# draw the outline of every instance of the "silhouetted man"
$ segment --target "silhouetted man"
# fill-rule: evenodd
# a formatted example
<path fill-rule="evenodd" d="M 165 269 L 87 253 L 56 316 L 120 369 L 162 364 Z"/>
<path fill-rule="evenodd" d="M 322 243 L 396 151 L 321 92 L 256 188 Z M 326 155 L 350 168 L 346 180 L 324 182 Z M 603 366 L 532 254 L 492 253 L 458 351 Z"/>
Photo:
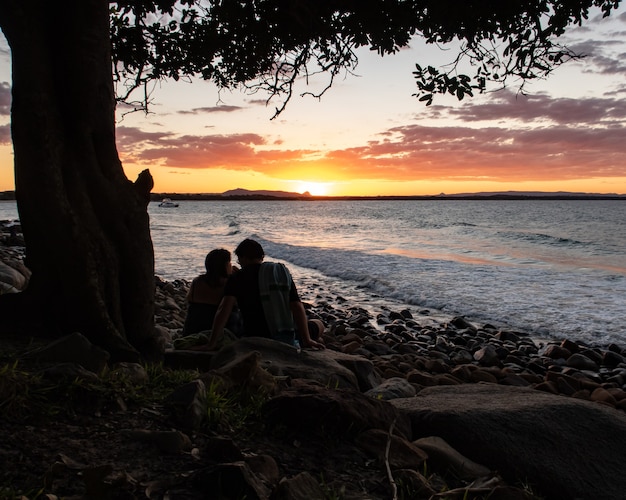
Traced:
<path fill-rule="evenodd" d="M 307 321 L 306 313 L 290 273 L 282 263 L 263 262 L 265 254 L 262 246 L 254 240 L 246 239 L 240 243 L 235 252 L 242 270 L 231 275 L 226 284 L 223 297 L 217 311 L 213 324 L 212 333 L 208 348 L 215 349 L 222 336 L 225 325 L 234 306 L 238 304 L 243 320 L 244 336 L 268 337 L 295 346 L 297 339 L 303 347 L 324 348 L 324 344 L 310 337 L 321 339 L 322 331 L 310 332 L 310 329 L 320 330 L 318 321 L 312 324 Z"/>

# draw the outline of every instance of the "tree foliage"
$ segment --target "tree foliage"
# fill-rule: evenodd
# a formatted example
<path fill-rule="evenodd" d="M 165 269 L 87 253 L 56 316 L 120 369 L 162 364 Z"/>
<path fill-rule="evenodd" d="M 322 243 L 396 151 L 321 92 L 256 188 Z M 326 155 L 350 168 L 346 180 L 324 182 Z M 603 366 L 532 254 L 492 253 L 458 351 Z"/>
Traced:
<path fill-rule="evenodd" d="M 587 19 L 591 8 L 599 8 L 605 17 L 620 4 L 619 0 L 525 0 L 510 2 L 487 0 L 458 2 L 449 0 L 341 0 L 337 1 L 283 0 L 218 1 L 198 0 L 128 0 L 118 2 L 111 10 L 111 21 L 115 75 L 121 89 L 120 100 L 127 100 L 136 89 L 143 88 L 145 92 L 137 105 L 144 106 L 148 103 L 148 83 L 159 79 L 198 76 L 212 81 L 219 87 L 232 87 L 243 84 L 253 92 L 263 90 L 268 93 L 268 101 L 277 96 L 281 102 L 275 113 L 280 113 L 291 97 L 296 80 L 322 72 L 328 74 L 328 84 L 317 96 L 325 92 L 339 73 L 355 71 L 358 61 L 355 51 L 361 47 L 368 47 L 382 56 L 392 54 L 409 45 L 413 37 L 420 36 L 428 44 L 457 44 L 458 57 L 444 69 L 415 64 L 416 97 L 430 105 L 436 94 L 450 93 L 461 99 L 494 86 L 504 86 L 512 77 L 524 81 L 547 76 L 556 66 L 579 56 L 556 41 L 567 27 Z M 471 76 L 459 72 L 460 66 L 466 62 L 475 70 Z"/>

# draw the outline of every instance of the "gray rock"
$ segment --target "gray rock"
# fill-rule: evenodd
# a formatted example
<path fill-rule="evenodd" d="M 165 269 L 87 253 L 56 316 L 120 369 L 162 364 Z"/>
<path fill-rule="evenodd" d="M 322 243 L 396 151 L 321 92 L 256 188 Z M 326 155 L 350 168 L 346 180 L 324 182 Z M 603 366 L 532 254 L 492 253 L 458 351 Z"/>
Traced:
<path fill-rule="evenodd" d="M 16 269 L 0 261 L 0 293 L 16 293 L 24 289 L 29 279 Z"/>
<path fill-rule="evenodd" d="M 483 366 L 496 366 L 501 363 L 497 352 L 495 347 L 491 345 L 486 345 L 474 353 L 474 359 L 479 362 Z"/>
<path fill-rule="evenodd" d="M 498 380 L 498 384 L 506 385 L 522 387 L 527 387 L 531 385 L 531 383 L 521 376 L 515 373 L 506 373 L 502 378 Z"/>
<path fill-rule="evenodd" d="M 406 397 L 411 397 L 415 395 L 416 391 L 414 386 L 404 378 L 397 377 L 393 377 L 383 381 L 380 385 L 366 392 L 365 395 L 376 399 L 387 400 Z"/>
<path fill-rule="evenodd" d="M 622 363 L 626 363 L 626 358 L 622 355 L 616 352 L 609 350 L 603 353 L 603 358 L 602 363 L 606 366 L 614 368 L 615 367 Z"/>
<path fill-rule="evenodd" d="M 438 382 L 436 380 L 431 374 L 418 370 L 412 370 L 407 376 L 407 380 L 411 383 L 418 384 L 424 386 L 432 386 L 437 385 Z"/>
<path fill-rule="evenodd" d="M 202 452 L 203 456 L 213 462 L 234 462 L 244 460 L 245 458 L 240 448 L 235 444 L 233 440 L 227 437 L 213 436 L 207 439 L 205 448 Z M 246 463 L 250 464 L 246 459 Z"/>
<path fill-rule="evenodd" d="M 93 372 L 88 370 L 77 364 L 73 363 L 60 363 L 49 366 L 42 371 L 42 373 L 46 378 L 53 380 L 68 379 L 68 378 L 75 379 L 81 379 L 93 382 L 98 382 L 101 378 Z"/>
<path fill-rule="evenodd" d="M 273 457 L 265 454 L 257 455 L 249 455 L 245 457 L 245 461 L 253 472 L 267 483 L 272 484 L 278 483 L 280 477 L 280 473 L 278 465 Z"/>
<path fill-rule="evenodd" d="M 520 337 L 516 334 L 512 332 L 508 331 L 500 331 L 494 336 L 498 339 L 504 341 L 510 341 L 516 343 L 520 342 Z"/>
<path fill-rule="evenodd" d="M 73 333 L 73 334 L 60 338 L 45 346 L 29 353 L 28 357 L 42 362 L 61 363 L 69 362 L 79 364 L 88 370 L 98 374 L 102 373 L 106 366 L 110 356 L 108 352 L 94 345 L 85 337 L 79 333 Z"/>
<path fill-rule="evenodd" d="M 250 337 L 245 338 L 226 346 L 216 353 L 211 363 L 212 370 L 222 366 L 241 354 L 257 350 L 261 355 L 260 366 L 273 374 L 318 381 L 322 384 L 332 387 L 352 388 L 360 390 L 359 380 L 353 371 L 345 367 L 349 358 L 355 363 L 371 366 L 370 371 L 374 372 L 373 365 L 363 358 L 328 350 L 319 351 L 304 349 L 300 351 L 284 343 L 271 340 L 272 339 Z"/>
<path fill-rule="evenodd" d="M 379 356 L 394 354 L 394 350 L 386 344 L 382 342 L 378 341 L 374 341 L 364 344 L 363 349 L 374 355 Z"/>
<path fill-rule="evenodd" d="M 427 452 L 405 439 L 395 435 L 391 435 L 386 431 L 379 429 L 370 429 L 357 436 L 355 440 L 357 447 L 369 455 L 375 458 L 381 463 L 388 463 L 392 469 L 409 469 L 420 470 L 424 462 L 428 457 Z"/>
<path fill-rule="evenodd" d="M 560 346 L 554 345 L 549 345 L 544 352 L 544 356 L 548 357 L 552 359 L 567 359 L 572 355 L 571 351 L 566 348 Z"/>
<path fill-rule="evenodd" d="M 395 421 L 394 433 L 408 439 L 411 438 L 409 416 L 400 412 L 389 402 L 371 398 L 351 389 L 332 389 L 311 382 L 303 381 L 298 385 L 284 389 L 276 396 L 267 402 L 264 409 L 269 426 L 282 426 L 291 431 L 311 435 L 323 435 L 326 440 L 334 436 L 354 436 L 368 429 L 380 429 L 388 431 L 391 423 Z"/>
<path fill-rule="evenodd" d="M 437 436 L 431 436 L 416 440 L 412 444 L 425 451 L 428 455 L 428 463 L 436 470 L 446 472 L 451 469 L 462 478 L 467 479 L 473 479 L 489 475 L 491 471 L 486 467 L 476 463 L 464 456 L 452 447 L 443 439 Z"/>
<path fill-rule="evenodd" d="M 585 355 L 579 353 L 575 353 L 568 358 L 566 362 L 566 366 L 575 368 L 579 370 L 586 370 L 597 371 L 599 367 L 597 363 Z"/>
<path fill-rule="evenodd" d="M 211 375 L 218 375 L 223 382 L 227 381 L 228 385 L 261 393 L 270 394 L 274 392 L 276 388 L 276 380 L 269 372 L 260 366 L 261 358 L 261 353 L 252 350 L 245 352 L 239 352 L 233 351 L 233 359 L 221 358 L 217 361 L 224 361 L 223 366 L 217 366 L 209 372 L 201 377 L 207 377 L 210 381 Z"/>
<path fill-rule="evenodd" d="M 413 316 L 409 309 L 404 309 L 400 311 L 400 315 L 405 319 L 413 319 Z"/>
<path fill-rule="evenodd" d="M 312 351 L 306 350 L 305 354 L 314 357 L 320 357 L 332 360 L 348 369 L 356 376 L 359 390 L 364 392 L 380 385 L 382 379 L 376 370 L 373 363 L 366 358 L 360 355 L 353 355 L 337 351 L 327 349 L 323 351 Z"/>
<path fill-rule="evenodd" d="M 141 385 L 146 383 L 150 380 L 148 374 L 143 366 L 139 363 L 119 362 L 114 365 L 111 369 L 111 376 L 123 378 L 131 382 L 136 385 Z"/>
<path fill-rule="evenodd" d="M 560 347 L 565 349 L 569 351 L 571 354 L 576 353 L 580 351 L 580 348 L 578 344 L 568 339 L 565 339 L 561 342 Z"/>
<path fill-rule="evenodd" d="M 597 349 L 585 348 L 587 349 L 581 349 L 579 354 L 583 355 L 592 360 L 599 366 L 602 362 L 603 357 L 601 351 Z"/>
<path fill-rule="evenodd" d="M 260 478 L 256 476 L 245 462 L 240 461 L 236 462 L 219 464 L 196 472 L 191 480 L 196 488 L 207 493 L 207 498 L 211 498 L 211 493 L 219 492 L 219 498 L 232 499 L 267 500 L 270 496 L 270 491 Z"/>
<path fill-rule="evenodd" d="M 190 438 L 185 434 L 179 431 L 153 431 L 142 429 L 126 430 L 121 433 L 126 438 L 155 445 L 160 451 L 175 454 L 191 450 L 192 446 Z"/>
<path fill-rule="evenodd" d="M 327 497 L 324 491 L 316 479 L 308 472 L 303 472 L 291 478 L 284 478 L 281 480 L 272 496 L 272 500 L 325 500 Z"/>
<path fill-rule="evenodd" d="M 604 405 L 523 388 L 488 384 L 432 387 L 423 390 L 414 398 L 390 400 L 390 403 L 410 416 L 415 437 L 440 436 L 461 454 L 498 472 L 511 483 L 521 480 L 529 481 L 539 494 L 552 498 L 610 499 L 624 498 L 623 469 L 626 462 L 626 414 Z"/>
<path fill-rule="evenodd" d="M 474 331 L 476 331 L 476 327 L 468 321 L 463 317 L 459 316 L 453 318 L 450 322 L 452 325 L 459 329 L 468 329 Z"/>
<path fill-rule="evenodd" d="M 206 415 L 206 385 L 200 380 L 195 380 L 178 388 L 169 395 L 164 401 L 170 408 L 176 421 L 185 428 L 190 429 L 196 429 L 200 426 Z"/>
<path fill-rule="evenodd" d="M 165 367 L 176 369 L 195 369 L 202 372 L 210 369 L 212 359 L 216 354 L 213 352 L 208 352 L 185 350 L 166 349 L 163 358 L 163 363 Z"/>
<path fill-rule="evenodd" d="M 453 363 L 457 364 L 471 363 L 474 359 L 471 353 L 465 349 L 458 349 L 450 354 L 450 358 Z"/>

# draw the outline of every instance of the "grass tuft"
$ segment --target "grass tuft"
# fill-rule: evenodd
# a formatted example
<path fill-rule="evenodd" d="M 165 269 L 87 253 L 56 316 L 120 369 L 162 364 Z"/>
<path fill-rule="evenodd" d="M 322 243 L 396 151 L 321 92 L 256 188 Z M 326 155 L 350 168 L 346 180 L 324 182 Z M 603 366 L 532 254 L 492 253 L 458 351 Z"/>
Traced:
<path fill-rule="evenodd" d="M 263 415 L 263 408 L 270 395 L 262 391 L 254 391 L 238 388 L 225 391 L 219 379 L 213 379 L 207 388 L 206 418 L 205 425 L 210 430 L 238 432 L 246 429 L 250 421 L 260 422 Z"/>
<path fill-rule="evenodd" d="M 119 408 L 121 404 L 129 406 L 148 406 L 161 403 L 165 396 L 181 385 L 197 378 L 199 372 L 192 370 L 174 370 L 165 368 L 159 364 L 146 365 L 145 369 L 148 375 L 148 382 L 138 383 L 129 376 L 116 371 L 107 372 L 100 377 L 92 379 L 68 376 L 52 379 L 46 378 L 39 372 L 27 371 L 19 368 L 19 361 L 0 365 L 0 418 L 19 420 L 29 418 L 40 418 L 53 417 L 60 414 L 75 414 L 90 413 L 111 407 Z"/>
<path fill-rule="evenodd" d="M 40 376 L 22 370 L 18 367 L 19 363 L 15 361 L 16 362 L 0 365 L 0 417 L 16 419 L 22 419 L 31 413 L 31 408 L 45 404 L 46 399 L 45 395 L 46 391 L 42 385 L 42 381 Z"/>

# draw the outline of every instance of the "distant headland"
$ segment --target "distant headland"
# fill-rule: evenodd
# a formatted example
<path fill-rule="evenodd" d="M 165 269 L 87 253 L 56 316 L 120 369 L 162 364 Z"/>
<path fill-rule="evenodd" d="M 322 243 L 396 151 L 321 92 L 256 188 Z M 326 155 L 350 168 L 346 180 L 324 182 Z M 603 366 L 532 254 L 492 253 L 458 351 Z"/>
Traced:
<path fill-rule="evenodd" d="M 556 192 L 526 191 L 483 192 L 451 194 L 441 193 L 437 195 L 390 195 L 368 196 L 320 196 L 312 195 L 308 192 L 302 193 L 266 190 L 250 190 L 238 188 L 220 193 L 151 193 L 151 201 L 162 201 L 164 197 L 173 200 L 190 200 L 194 201 L 215 200 L 227 201 L 248 200 L 252 201 L 275 200 L 291 200 L 316 201 L 333 200 L 337 201 L 366 200 L 525 200 L 529 199 L 536 200 L 626 200 L 626 194 L 605 193 L 605 194 L 560 191 Z M 15 200 L 15 191 L 2 191 L 0 195 L 0 200 Z"/>
<path fill-rule="evenodd" d="M 390 195 L 368 196 L 316 196 L 307 192 L 303 193 L 265 190 L 250 190 L 239 188 L 219 193 L 151 193 L 151 201 L 160 201 L 164 198 L 175 200 L 290 200 L 316 201 L 333 200 L 337 201 L 366 200 L 515 200 L 534 199 L 557 200 L 626 200 L 626 196 L 613 193 L 601 194 L 573 192 L 507 191 L 499 192 L 486 192 L 451 194 L 442 193 L 437 195 Z"/>

